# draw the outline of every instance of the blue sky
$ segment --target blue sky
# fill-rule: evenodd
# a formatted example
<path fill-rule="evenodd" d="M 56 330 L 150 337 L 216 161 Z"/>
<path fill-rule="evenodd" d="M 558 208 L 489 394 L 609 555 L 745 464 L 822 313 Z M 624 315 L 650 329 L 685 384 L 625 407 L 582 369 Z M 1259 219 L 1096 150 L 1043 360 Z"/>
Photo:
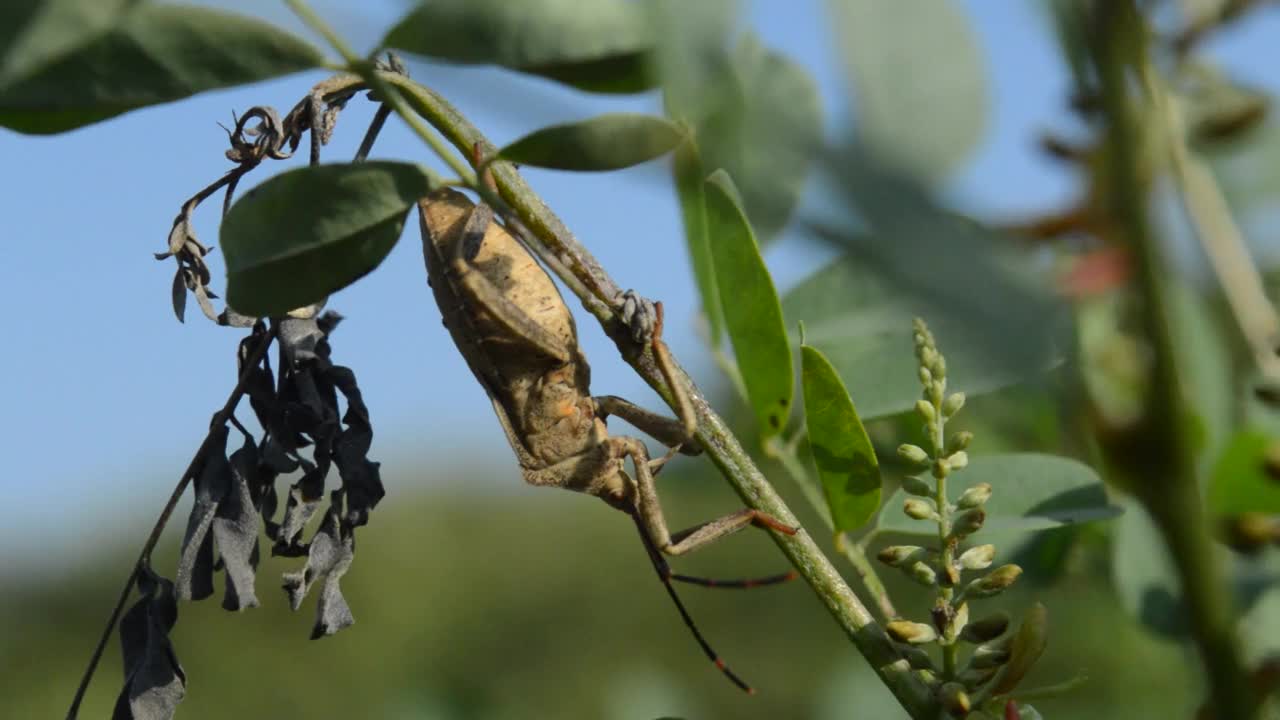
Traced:
<path fill-rule="evenodd" d="M 53 556 L 68 556 L 82 539 L 129 529 L 130 546 L 138 542 L 234 381 L 235 332 L 205 323 L 192 304 L 187 325 L 175 322 L 168 298 L 173 265 L 154 262 L 182 200 L 226 170 L 224 133 L 215 123 L 258 103 L 290 108 L 323 73 L 309 73 L 140 111 L 66 135 L 31 138 L 0 129 L 0 154 L 10 172 L 0 202 L 6 237 L 0 269 L 1 326 L 7 344 L 0 360 L 6 391 L 0 421 L 5 468 L 0 478 L 0 566 L 17 567 L 24 548 L 43 547 Z M 407 236 L 378 271 L 329 302 L 348 318 L 335 337 L 336 358 L 357 370 L 378 431 L 373 457 L 383 459 L 392 494 L 410 492 L 394 479 L 417 477 L 444 484 L 465 461 L 458 448 L 484 448 L 488 468 L 507 450 L 488 404 L 444 332 L 426 287 L 414 222 Z M 1073 177 L 1037 153 L 1034 141 L 1040 131 L 1062 126 L 1066 76 L 1035 0 L 965 0 L 991 76 L 991 112 L 984 142 L 945 190 L 950 201 L 980 216 L 1009 218 L 1063 205 L 1072 197 Z M 671 318 L 667 336 L 676 353 L 704 385 L 717 382 L 693 326 L 695 296 L 684 253 L 677 209 L 661 162 L 605 176 L 529 171 L 530 182 L 623 285 L 665 302 Z M 660 111 L 655 97 L 620 99 L 584 95 L 539 80 L 488 69 L 416 65 L 413 75 L 447 95 L 499 144 L 543 125 L 619 110 Z M 821 0 L 748 2 L 748 23 L 768 45 L 787 54 L 817 78 L 829 122 L 840 121 L 842 83 Z M 1280 13 L 1269 9 L 1213 42 L 1212 51 L 1240 78 L 1275 91 L 1278 79 L 1268 76 Z M 585 352 L 594 359 L 594 391 L 624 395 L 658 408 L 658 401 L 614 354 L 594 322 L 580 322 Z M 398 1 L 363 2 L 359 16 L 338 1 L 314 3 L 356 45 L 369 48 L 405 5 Z M 782 285 L 794 283 L 820 261 L 823 252 L 791 237 L 768 254 Z M 345 112 L 326 158 L 347 159 L 356 146 L 373 106 L 361 99 Z M 425 160 L 424 148 L 393 120 L 374 151 L 377 156 Z M 283 4 L 237 1 L 218 3 L 299 30 Z M 216 243 L 216 202 L 197 212 L 197 232 L 208 243 Z M 491 487 L 515 487 L 515 464 L 493 473 Z M 260 167 L 245 187 L 284 169 L 286 164 Z M 214 254 L 215 287 L 221 287 L 221 263 Z"/>

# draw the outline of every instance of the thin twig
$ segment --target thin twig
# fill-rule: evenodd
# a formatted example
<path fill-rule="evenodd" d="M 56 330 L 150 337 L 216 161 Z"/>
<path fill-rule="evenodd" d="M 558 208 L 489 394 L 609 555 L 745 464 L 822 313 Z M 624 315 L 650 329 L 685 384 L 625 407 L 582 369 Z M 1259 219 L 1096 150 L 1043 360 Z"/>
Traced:
<path fill-rule="evenodd" d="M 384 103 L 379 106 L 361 143 L 352 162 L 362 162 L 367 160 L 376 139 L 388 118 L 392 112 L 392 108 Z"/>
<path fill-rule="evenodd" d="M 216 429 L 226 424 L 244 393 L 249 380 L 276 335 L 274 326 L 261 340 L 258 346 L 246 360 L 236 385 L 222 407 L 212 418 L 210 429 L 181 477 L 155 523 L 121 592 L 79 684 L 67 715 L 67 720 L 75 720 L 84 696 L 100 661 L 102 655 L 144 564 L 149 564 L 151 554 L 173 512 L 198 468 L 203 464 L 206 454 L 212 445 Z"/>

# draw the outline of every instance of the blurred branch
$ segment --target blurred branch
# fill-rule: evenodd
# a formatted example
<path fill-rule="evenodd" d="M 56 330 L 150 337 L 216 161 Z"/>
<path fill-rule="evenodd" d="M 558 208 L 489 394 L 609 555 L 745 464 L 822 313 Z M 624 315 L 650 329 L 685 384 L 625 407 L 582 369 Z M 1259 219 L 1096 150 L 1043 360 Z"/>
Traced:
<path fill-rule="evenodd" d="M 1280 384 L 1280 357 L 1276 352 L 1276 344 L 1280 339 L 1280 319 L 1265 292 L 1261 277 L 1218 185 L 1212 174 L 1201 160 L 1193 156 L 1187 146 L 1187 129 L 1182 114 L 1163 85 L 1154 76 L 1154 72 L 1147 72 L 1146 89 L 1152 99 L 1152 116 L 1154 121 L 1163 121 L 1165 138 L 1181 197 L 1198 239 L 1208 258 L 1231 310 L 1252 352 L 1259 370 L 1271 384 Z"/>
<path fill-rule="evenodd" d="M 1189 411 L 1183 400 L 1170 321 L 1170 274 L 1159 244 L 1149 231 L 1141 161 L 1139 116 L 1131 105 L 1131 89 L 1148 69 L 1145 21 L 1131 0 L 1097 0 L 1093 5 L 1091 52 L 1101 84 L 1109 195 L 1105 199 L 1134 258 L 1136 290 L 1141 297 L 1141 326 L 1153 355 L 1140 416 L 1129 424 L 1100 425 L 1100 443 L 1119 481 L 1142 502 L 1160 532 L 1185 594 L 1192 629 L 1205 668 L 1216 717 L 1234 719 L 1252 718 L 1257 705 L 1242 666 L 1231 604 L 1213 555 L 1214 548 L 1199 491 L 1191 440 L 1187 435 Z"/>
<path fill-rule="evenodd" d="M 509 162 L 499 161 L 489 164 L 500 198 L 474 180 L 474 173 L 458 167 L 454 156 L 438 146 L 433 135 L 419 130 L 420 122 L 387 86 L 403 92 L 411 109 L 437 129 L 465 157 L 495 158 L 497 148 L 441 96 L 403 76 L 375 71 L 369 63 L 355 58 L 336 35 L 300 0 L 287 0 L 297 13 L 336 47 L 367 83 L 377 89 L 387 103 L 488 202 L 498 210 L 509 210 L 527 229 L 519 233 L 601 323 L 626 360 L 649 385 L 673 407 L 674 394 L 667 386 L 650 349 L 640 350 L 627 327 L 616 316 L 613 309 L 623 296 L 618 286 L 558 218 L 528 186 Z M 793 537 L 770 531 L 772 537 L 905 709 L 915 718 L 934 718 L 937 714 L 937 706 L 929 687 L 918 677 L 807 532 L 802 527 Z M 677 381 L 686 384 L 698 419 L 697 438 L 707 454 L 749 507 L 766 512 L 785 524 L 800 527 L 798 521 L 685 371 L 673 360 Z"/>

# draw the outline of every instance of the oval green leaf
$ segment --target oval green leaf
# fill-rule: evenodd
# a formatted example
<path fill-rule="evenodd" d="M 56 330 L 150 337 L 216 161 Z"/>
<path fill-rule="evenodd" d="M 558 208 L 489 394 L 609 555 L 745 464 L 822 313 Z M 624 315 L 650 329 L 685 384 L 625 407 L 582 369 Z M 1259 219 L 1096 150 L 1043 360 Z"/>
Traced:
<path fill-rule="evenodd" d="M 731 54 L 717 48 L 702 48 L 703 54 L 710 54 L 716 59 L 698 73 L 671 62 L 663 64 L 667 84 L 679 83 L 678 91 L 668 87 L 667 100 L 668 114 L 693 126 L 705 168 L 723 167 L 735 180 L 742 196 L 742 205 L 761 238 L 767 242 L 787 223 L 805 182 L 815 150 L 822 140 L 822 115 L 815 82 L 801 66 L 761 45 L 756 37 L 749 33 L 740 40 Z"/>
<path fill-rule="evenodd" d="M 872 445 L 852 400 L 833 366 L 817 349 L 804 344 L 801 348 L 802 366 L 802 383 L 808 443 L 825 495 L 835 531 L 856 530 L 869 521 L 879 506 L 882 485 L 879 465 Z"/>
<path fill-rule="evenodd" d="M 863 420 L 896 414 L 913 408 L 921 392 L 913 356 L 912 326 L 913 308 L 919 306 L 909 294 L 889 284 L 883 277 L 866 269 L 853 256 L 842 257 L 809 277 L 786 294 L 782 304 L 787 318 L 805 323 L 807 343 L 821 350 L 838 371 L 858 405 Z M 982 332 L 975 332 L 949 314 L 930 315 L 930 324 L 948 361 L 948 375 L 954 386 L 973 396 L 1007 387 L 1042 373 L 1055 364 L 1057 357 L 1049 344 L 1031 337 L 1020 338 L 1019 352 L 1006 352 L 1001 362 L 992 362 Z"/>
<path fill-rule="evenodd" d="M 57 133 L 96 122 L 142 107 L 177 100 L 207 90 L 255 82 L 321 65 L 322 54 L 308 43 L 258 20 L 200 7 L 115 2 L 98 5 L 98 0 L 62 0 L 52 5 L 57 12 L 36 13 L 28 0 L 23 0 L 0 11 L 0 22 L 21 23 L 7 26 L 0 82 L 0 124 L 23 133 Z"/>
<path fill-rule="evenodd" d="M 1267 472 L 1268 452 L 1274 452 L 1280 444 L 1276 438 L 1257 430 L 1245 430 L 1232 437 L 1213 467 L 1208 492 L 1209 509 L 1216 515 L 1236 515 L 1247 512 L 1280 513 L 1280 480 Z"/>
<path fill-rule="evenodd" d="M 977 455 L 970 460 L 968 467 L 954 475 L 947 485 L 951 500 L 955 502 L 964 489 L 979 482 L 991 483 L 992 496 L 985 506 L 987 517 L 982 533 L 1030 532 L 1113 518 L 1121 513 L 1121 508 L 1110 503 L 1100 476 L 1087 465 L 1068 458 L 1034 453 Z M 879 520 L 881 530 L 936 536 L 936 524 L 908 519 L 902 512 L 903 501 L 907 496 L 900 488 L 887 502 Z"/>
<path fill-rule="evenodd" d="M 738 194 L 728 173 L 717 169 L 704 185 L 707 214 L 707 223 L 715 278 L 720 296 L 734 299 L 722 306 L 728 332 L 746 391 L 765 438 L 781 432 L 789 417 L 793 395 L 792 359 L 781 308 L 770 274 L 761 256 L 750 224 L 737 200 Z"/>
<path fill-rule="evenodd" d="M 988 100 L 983 61 L 967 19 L 952 0 L 897 0 L 893 2 L 867 2 L 863 0 L 830 0 L 840 47 L 854 97 L 854 114 L 862 143 L 883 154 L 883 159 L 915 176 L 940 178 L 956 167 L 983 137 Z"/>
<path fill-rule="evenodd" d="M 525 136 L 501 149 L 498 154 L 504 159 L 531 166 L 572 171 L 603 171 L 625 168 L 654 159 L 672 150 L 682 139 L 681 131 L 665 119 L 647 115 L 630 113 L 604 114 L 579 122 L 547 127 Z"/>
<path fill-rule="evenodd" d="M 407 163 L 369 162 L 305 167 L 277 175 L 247 193 L 232 206 L 220 229 L 220 244 L 228 266 L 227 303 L 241 313 L 256 316 L 274 316 L 323 299 L 373 270 L 385 257 L 400 237 L 408 210 L 432 188 L 425 168 Z"/>
<path fill-rule="evenodd" d="M 691 140 L 678 145 L 674 155 L 672 170 L 674 182 L 680 206 L 691 264 L 702 303 L 702 308 L 708 324 L 708 332 L 713 349 L 719 349 L 725 330 L 725 325 L 715 278 L 708 233 L 704 183 L 706 175 L 695 144 Z"/>
<path fill-rule="evenodd" d="M 592 0 L 589 4 L 573 0 L 435 0 L 421 4 L 390 31 L 382 45 L 427 57 L 461 63 L 497 65 L 551 79 L 583 90 L 606 93 L 636 93 L 653 87 L 654 81 L 651 66 L 652 31 L 641 4 L 619 0 Z"/>

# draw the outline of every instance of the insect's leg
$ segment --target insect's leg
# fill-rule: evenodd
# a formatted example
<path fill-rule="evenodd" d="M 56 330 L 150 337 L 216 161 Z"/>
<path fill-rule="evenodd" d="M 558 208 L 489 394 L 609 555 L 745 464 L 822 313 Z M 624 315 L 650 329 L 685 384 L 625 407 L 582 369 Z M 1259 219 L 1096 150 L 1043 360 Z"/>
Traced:
<path fill-rule="evenodd" d="M 622 419 L 671 448 L 679 448 L 681 453 L 689 455 L 699 454 L 703 449 L 696 439 L 686 433 L 686 426 L 681 422 L 648 410 L 620 397 L 609 395 L 593 397 L 598 415 L 602 417 L 613 415 Z"/>
<path fill-rule="evenodd" d="M 472 263 L 478 254 L 486 234 L 493 224 L 493 209 L 482 203 L 473 207 L 462 230 L 462 237 L 455 244 L 455 255 L 449 262 L 454 279 L 469 296 L 497 322 L 501 323 L 507 331 L 542 353 L 561 362 L 567 362 L 572 358 L 571 349 L 560 339 L 535 322 L 520 308 L 513 303 L 488 281 L 484 275 L 473 268 Z"/>
<path fill-rule="evenodd" d="M 653 303 L 654 315 L 650 341 L 655 361 L 673 395 L 673 405 L 680 419 L 676 420 L 650 411 L 622 398 L 610 395 L 593 397 L 598 414 L 604 416 L 613 415 L 621 418 L 671 448 L 678 448 L 683 454 L 696 455 L 702 451 L 701 445 L 696 438 L 697 420 L 687 385 L 681 373 L 677 372 L 675 364 L 662 337 L 663 323 L 662 303 Z"/>
<path fill-rule="evenodd" d="M 714 650 L 699 630 L 680 598 L 671 582 L 674 577 L 668 565 L 655 546 L 638 513 L 631 513 L 647 553 L 660 580 L 676 607 L 682 619 L 705 654 L 730 681 L 748 694 L 754 694 L 754 689 L 733 672 Z"/>
<path fill-rule="evenodd" d="M 791 536 L 798 530 L 781 522 L 766 513 L 748 508 L 704 523 L 673 535 L 668 530 L 657 494 L 653 475 L 648 460 L 647 450 L 638 439 L 626 437 L 613 437 L 607 441 L 614 444 L 619 454 L 630 455 L 636 475 L 636 513 L 654 544 L 663 554 L 680 555 L 693 551 L 749 526 L 771 529 Z"/>

